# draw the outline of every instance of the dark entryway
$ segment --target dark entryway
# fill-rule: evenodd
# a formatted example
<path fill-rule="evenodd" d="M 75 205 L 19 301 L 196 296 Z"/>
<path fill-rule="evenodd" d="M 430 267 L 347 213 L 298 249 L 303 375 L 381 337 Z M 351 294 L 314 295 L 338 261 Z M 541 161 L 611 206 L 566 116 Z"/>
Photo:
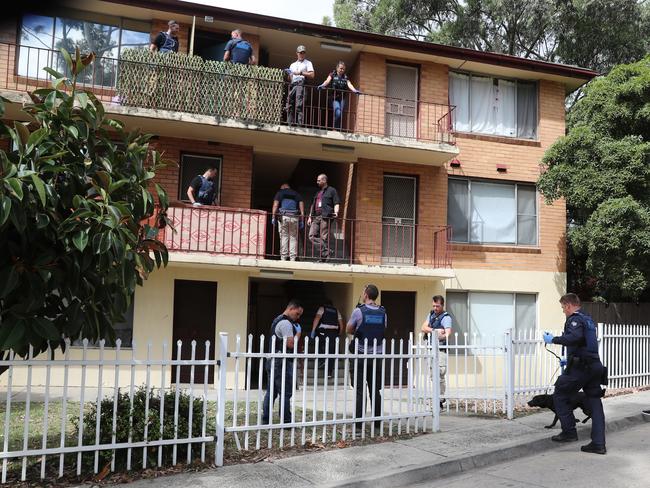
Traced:
<path fill-rule="evenodd" d="M 381 291 L 381 304 L 385 307 L 388 317 L 388 325 L 385 336 L 387 343 L 387 350 L 390 351 L 390 340 L 395 339 L 395 350 L 398 351 L 399 347 L 399 340 L 402 339 L 404 344 L 402 352 L 406 352 L 408 345 L 409 334 L 414 331 L 415 317 L 415 309 L 416 293 L 407 291 Z M 402 369 L 402 384 L 406 385 L 408 372 L 405 359 Z M 393 382 L 398 385 L 399 377 L 399 371 L 396 364 Z M 390 378 L 386 377 L 386 383 L 390 385 Z"/>
<path fill-rule="evenodd" d="M 205 341 L 210 341 L 209 359 L 214 359 L 215 343 L 217 282 L 183 280 L 174 280 L 173 342 L 172 358 L 177 360 L 177 341 L 182 340 L 181 359 L 191 359 L 191 341 L 196 339 L 195 359 L 204 359 L 206 354 Z M 190 366 L 180 366 L 180 383 L 190 383 L 191 370 Z M 194 384 L 203 383 L 205 367 L 194 367 Z M 208 383 L 214 383 L 214 367 L 210 365 L 208 373 Z M 176 382 L 176 367 L 172 367 L 172 382 Z"/>
<path fill-rule="evenodd" d="M 197 30 L 195 34 L 194 43 L 194 55 L 199 56 L 205 60 L 223 61 L 224 49 L 226 44 L 230 38 L 229 34 L 207 31 Z"/>

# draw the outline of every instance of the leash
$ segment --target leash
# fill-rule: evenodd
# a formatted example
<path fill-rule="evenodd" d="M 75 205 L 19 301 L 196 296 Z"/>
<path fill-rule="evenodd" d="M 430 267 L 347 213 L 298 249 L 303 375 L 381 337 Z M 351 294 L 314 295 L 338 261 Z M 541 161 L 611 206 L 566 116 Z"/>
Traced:
<path fill-rule="evenodd" d="M 548 348 L 548 344 L 545 343 L 544 346 L 545 350 L 550 353 L 557 358 L 559 362 L 563 359 L 562 358 L 554 352 Z M 561 365 L 558 365 L 558 366 L 551 376 L 551 382 L 553 382 L 553 380 L 556 374 L 557 374 L 561 367 Z M 552 384 L 547 387 L 546 391 L 547 395 L 548 393 L 552 385 Z"/>

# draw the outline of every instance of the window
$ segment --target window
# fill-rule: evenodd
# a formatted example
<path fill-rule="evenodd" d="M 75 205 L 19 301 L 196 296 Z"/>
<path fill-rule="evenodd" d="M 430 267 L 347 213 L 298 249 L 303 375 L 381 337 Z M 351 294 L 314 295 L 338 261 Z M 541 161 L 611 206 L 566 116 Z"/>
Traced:
<path fill-rule="evenodd" d="M 536 139 L 537 119 L 537 83 L 520 81 L 500 79 L 484 76 L 456 73 L 450 73 L 449 88 L 450 104 L 456 107 L 453 113 L 453 124 L 454 130 L 464 132 L 472 132 L 530 139 Z"/>
<path fill-rule="evenodd" d="M 529 333 L 537 329 L 537 303 L 535 294 L 517 293 L 465 292 L 450 292 L 446 294 L 447 310 L 453 318 L 453 333 L 458 332 L 458 344 L 465 344 L 465 334 L 467 334 L 468 343 L 488 346 L 493 344 L 502 345 L 502 337 L 506 330 L 511 329 L 517 334 Z"/>
<path fill-rule="evenodd" d="M 65 74 L 66 68 L 65 63 L 58 49 L 63 48 L 73 53 L 77 46 L 82 53 L 95 52 L 98 58 L 92 70 L 88 69 L 82 75 L 82 82 L 102 86 L 114 86 L 116 81 L 117 67 L 117 59 L 122 49 L 132 47 L 146 48 L 150 42 L 150 25 L 146 23 L 116 18 L 108 23 L 101 23 L 69 17 L 52 17 L 28 14 L 23 16 L 21 25 L 18 75 L 39 78 L 45 78 L 43 68 L 50 67 Z"/>
<path fill-rule="evenodd" d="M 217 205 L 220 201 L 221 179 L 221 168 L 222 158 L 219 156 L 205 156 L 186 154 L 181 155 L 179 190 L 178 199 L 182 201 L 189 201 L 187 195 L 187 191 L 193 178 L 204 173 L 211 166 L 216 166 L 218 171 L 216 182 Z"/>
<path fill-rule="evenodd" d="M 452 238 L 453 242 L 529 245 L 537 245 L 537 195 L 534 185 L 493 182 L 450 178 L 448 184 L 448 223 L 452 228 Z"/>

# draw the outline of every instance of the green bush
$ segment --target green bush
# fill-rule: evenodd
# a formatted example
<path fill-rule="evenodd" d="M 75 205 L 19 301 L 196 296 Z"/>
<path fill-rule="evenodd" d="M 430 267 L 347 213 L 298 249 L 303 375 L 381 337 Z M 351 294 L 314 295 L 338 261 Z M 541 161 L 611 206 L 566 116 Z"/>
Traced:
<path fill-rule="evenodd" d="M 164 409 L 162 427 L 160 421 L 160 390 L 149 390 L 148 418 L 145 423 L 145 406 L 147 398 L 147 391 L 143 386 L 134 391 L 132 409 L 128 392 L 118 392 L 115 432 L 117 443 L 138 442 L 145 440 L 145 426 L 147 426 L 147 440 L 152 441 L 162 439 L 175 439 L 174 413 L 175 407 L 175 391 L 164 391 Z M 188 437 L 189 413 L 192 409 L 192 438 L 202 435 L 203 413 L 203 400 L 195 398 L 191 404 L 189 394 L 179 392 L 178 403 L 177 439 L 184 439 Z M 100 428 L 100 444 L 112 444 L 114 397 L 107 397 L 101 401 Z M 92 445 L 96 443 L 96 434 L 97 412 L 96 403 L 83 416 L 83 445 Z M 126 469 L 127 449 L 115 450 L 116 462 L 116 471 Z M 158 454 L 158 445 L 147 449 L 147 466 L 157 466 Z M 135 448 L 131 450 L 131 466 L 142 466 L 143 448 Z M 163 464 L 171 464 L 173 445 L 165 445 L 163 449 Z M 100 451 L 100 468 L 111 461 L 113 451 Z M 187 458 L 187 444 L 178 444 L 177 449 L 177 459 L 182 460 Z M 82 461 L 85 466 L 92 466 L 94 462 L 94 452 L 83 454 Z M 214 432 L 214 423 L 208 415 L 206 432 Z M 200 452 L 200 444 L 192 444 L 193 459 Z M 76 430 L 78 435 L 79 424 L 77 420 Z"/>
<path fill-rule="evenodd" d="M 253 66 L 217 61 L 205 61 L 201 58 L 180 53 L 158 53 L 143 49 L 125 49 L 120 56 L 120 66 L 117 84 L 117 91 L 122 105 L 153 108 L 241 119 L 256 122 L 279 123 L 282 111 L 284 73 L 279 69 L 260 66 Z"/>

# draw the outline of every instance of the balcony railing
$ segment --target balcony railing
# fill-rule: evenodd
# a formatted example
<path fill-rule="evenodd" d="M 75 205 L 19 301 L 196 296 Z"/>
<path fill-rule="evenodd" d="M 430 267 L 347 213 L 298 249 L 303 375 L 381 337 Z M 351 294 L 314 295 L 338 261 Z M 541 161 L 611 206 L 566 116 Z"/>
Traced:
<path fill-rule="evenodd" d="M 165 228 L 159 237 L 171 251 L 210 253 L 214 255 L 266 259 L 292 258 L 291 239 L 295 240 L 295 255 L 298 261 L 324 261 L 331 264 L 346 264 L 412 266 L 432 268 L 451 268 L 451 227 L 414 224 L 391 224 L 355 219 L 328 219 L 322 235 L 328 252 L 324 252 L 320 242 L 310 238 L 309 225 L 297 217 L 292 225 L 288 225 L 289 244 L 284 254 L 279 232 L 280 218 L 273 226 L 271 214 L 258 210 L 204 206 L 195 207 L 177 202 L 167 210 L 174 229 Z"/>
<path fill-rule="evenodd" d="M 78 80 L 78 87 L 94 92 L 102 101 L 129 106 L 186 112 L 228 118 L 250 123 L 277 124 L 356 134 L 388 137 L 399 140 L 455 144 L 455 139 L 451 130 L 453 107 L 449 105 L 368 94 L 357 94 L 329 89 L 318 90 L 316 86 L 306 85 L 298 88 L 287 83 L 172 66 L 121 60 L 107 57 L 98 57 Z M 19 91 L 27 91 L 49 85 L 51 78 L 42 68 L 49 67 L 65 72 L 63 58 L 59 51 L 28 46 L 0 43 L 0 88 Z M 335 113 L 334 101 L 340 108 L 340 116 Z M 291 103 L 296 98 L 301 98 L 303 103 Z"/>

